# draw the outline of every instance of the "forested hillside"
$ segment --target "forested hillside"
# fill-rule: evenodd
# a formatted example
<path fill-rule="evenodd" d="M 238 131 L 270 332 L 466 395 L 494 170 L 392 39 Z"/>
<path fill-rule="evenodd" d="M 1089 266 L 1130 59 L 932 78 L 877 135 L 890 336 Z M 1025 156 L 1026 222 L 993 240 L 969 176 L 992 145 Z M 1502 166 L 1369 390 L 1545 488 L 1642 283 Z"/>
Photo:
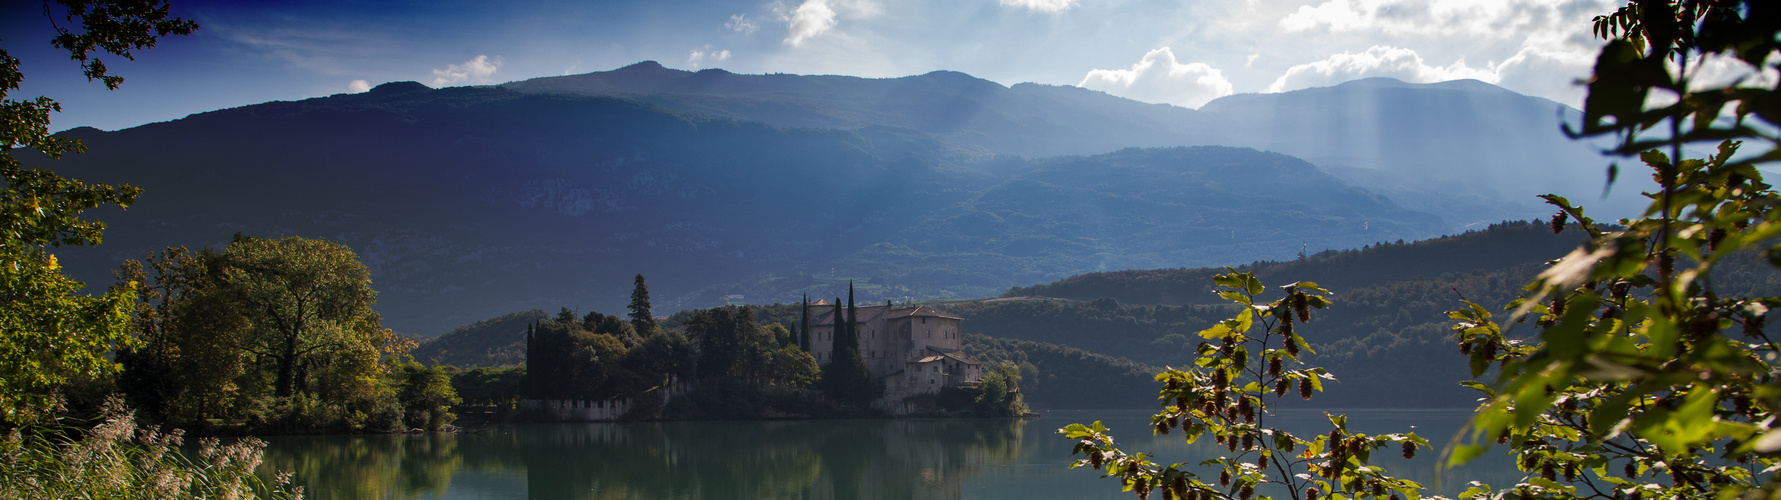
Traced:
<path fill-rule="evenodd" d="M 84 140 L 89 152 L 57 161 L 53 168 L 82 178 L 147 188 L 130 210 L 95 214 L 113 227 L 101 249 L 67 249 L 58 255 L 74 274 L 96 288 L 110 282 L 115 264 L 170 245 L 219 247 L 234 234 L 298 235 L 344 242 L 364 258 L 382 292 L 379 311 L 389 326 L 408 334 L 431 337 L 470 322 L 518 310 L 563 306 L 615 310 L 626 297 L 587 284 L 649 274 L 663 307 L 711 307 L 739 294 L 748 303 L 784 302 L 856 279 L 866 300 L 974 298 L 1088 271 L 1209 266 L 1435 236 L 1479 221 L 1528 216 L 1533 193 L 1593 194 L 1599 173 L 1588 147 L 1526 131 L 1555 128 L 1556 104 L 1475 82 L 1422 85 L 1369 81 L 1285 93 L 1226 96 L 1198 111 L 1132 101 L 1085 89 L 1024 84 L 1008 87 L 952 71 L 885 79 L 679 71 L 645 63 L 607 72 L 537 79 L 494 87 L 429 88 L 413 81 L 383 84 L 363 93 L 251 105 L 111 132 L 77 128 L 61 135 Z M 1350 127 L 1287 127 L 1295 122 L 1373 124 L 1397 120 L 1416 125 L 1378 130 L 1413 149 L 1350 140 Z M 1473 123 L 1477 109 L 1515 110 L 1485 129 Z M 1442 198 L 1394 200 L 1435 186 Z M 1619 185 L 1617 197 L 1639 189 L 1637 178 Z M 21 155 L 28 165 L 50 165 L 37 156 Z"/>
<path fill-rule="evenodd" d="M 105 284 L 118 263 L 170 245 L 219 246 L 234 234 L 303 235 L 343 242 L 360 254 L 379 284 L 381 317 L 393 329 L 426 337 L 509 311 L 562 306 L 615 310 L 629 300 L 624 291 L 591 285 L 650 275 L 663 308 L 716 306 L 724 295 L 743 294 L 755 302 L 788 301 L 840 277 L 861 277 L 902 287 L 897 295 L 928 299 L 977 297 L 1106 266 L 1208 265 L 1258 255 L 1284 257 L 1284 240 L 1336 248 L 1440 233 L 1440 221 L 1349 186 L 1292 157 L 1238 148 L 1169 148 L 1043 160 L 975 157 L 915 130 L 878 128 L 857 130 L 786 129 L 670 111 L 615 97 L 525 93 L 499 88 L 432 89 L 410 82 L 381 85 L 368 93 L 253 105 L 115 132 L 80 129 L 63 134 L 83 140 L 90 151 L 55 162 L 56 168 L 96 181 L 139 184 L 146 192 L 131 208 L 100 214 L 114 226 L 103 248 L 65 250 L 60 258 L 90 284 Z M 1217 207 L 1193 201 L 1225 199 L 1228 186 L 1256 184 L 1267 175 L 1298 180 Z M 1170 221 L 1145 231 L 1109 231 L 1108 212 L 1144 210 L 1131 224 Z M 1267 232 L 1232 242 L 1238 224 L 1292 229 L 1292 237 Z"/>
<path fill-rule="evenodd" d="M 525 335 L 529 326 L 549 318 L 549 314 L 539 308 L 516 312 L 481 321 L 457 328 L 446 334 L 426 341 L 410 352 L 412 358 L 425 363 L 437 363 L 457 366 L 463 368 L 514 365 L 525 362 Z"/>

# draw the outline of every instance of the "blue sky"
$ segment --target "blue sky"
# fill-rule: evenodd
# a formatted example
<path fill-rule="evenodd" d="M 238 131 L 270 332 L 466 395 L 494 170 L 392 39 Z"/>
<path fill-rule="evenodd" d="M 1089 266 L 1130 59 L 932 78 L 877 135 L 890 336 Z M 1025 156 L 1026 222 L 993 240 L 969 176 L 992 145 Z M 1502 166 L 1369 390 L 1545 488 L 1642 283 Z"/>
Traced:
<path fill-rule="evenodd" d="M 1587 73 L 1600 42 L 1589 38 L 1589 19 L 1612 10 L 1616 0 L 813 0 L 660 2 L 523 0 L 508 2 L 239 2 L 174 0 L 174 13 L 202 24 L 193 36 L 168 38 L 130 62 L 107 57 L 106 63 L 128 80 L 115 92 L 84 80 L 75 64 L 49 46 L 50 28 L 38 2 L 11 2 L 0 8 L 0 46 L 23 60 L 26 82 L 14 97 L 46 95 L 63 102 L 64 112 L 53 118 L 56 131 L 82 125 L 114 130 L 215 109 L 357 91 L 389 81 L 416 80 L 434 87 L 499 83 L 538 77 L 609 70 L 647 59 L 681 69 L 721 68 L 738 73 L 842 74 L 869 77 L 895 77 L 941 70 L 960 71 L 1008 85 L 1023 82 L 1083 86 L 1138 100 L 1193 107 L 1230 93 L 1290 91 L 1379 75 L 1422 83 L 1470 77 L 1576 106 L 1583 93 L 1571 82 Z"/>

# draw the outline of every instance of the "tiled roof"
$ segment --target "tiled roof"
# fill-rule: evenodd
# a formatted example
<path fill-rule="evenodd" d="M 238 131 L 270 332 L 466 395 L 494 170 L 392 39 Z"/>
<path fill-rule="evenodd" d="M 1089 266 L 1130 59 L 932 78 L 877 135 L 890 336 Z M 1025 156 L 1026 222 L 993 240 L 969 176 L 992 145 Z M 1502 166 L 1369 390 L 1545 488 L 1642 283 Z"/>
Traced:
<path fill-rule="evenodd" d="M 936 354 L 922 358 L 925 359 L 939 357 L 951 358 L 961 363 L 969 365 L 981 365 L 985 363 L 977 360 L 960 350 L 940 347 L 936 346 L 927 346 L 927 351 Z"/>
<path fill-rule="evenodd" d="M 885 306 L 868 306 L 860 307 L 856 306 L 855 313 L 855 317 L 856 323 L 863 323 L 871 320 L 890 309 Z M 811 326 L 833 326 L 835 322 L 833 317 L 835 313 L 832 306 L 824 309 L 822 313 L 812 316 L 811 321 Z"/>
<path fill-rule="evenodd" d="M 935 362 L 941 360 L 945 358 L 945 356 L 937 355 L 930 355 L 910 362 L 915 363 L 926 363 Z"/>
<path fill-rule="evenodd" d="M 914 308 L 900 309 L 893 310 L 887 315 L 887 319 L 893 319 L 907 317 L 933 317 L 962 320 L 963 318 L 945 313 L 925 306 L 919 306 Z"/>

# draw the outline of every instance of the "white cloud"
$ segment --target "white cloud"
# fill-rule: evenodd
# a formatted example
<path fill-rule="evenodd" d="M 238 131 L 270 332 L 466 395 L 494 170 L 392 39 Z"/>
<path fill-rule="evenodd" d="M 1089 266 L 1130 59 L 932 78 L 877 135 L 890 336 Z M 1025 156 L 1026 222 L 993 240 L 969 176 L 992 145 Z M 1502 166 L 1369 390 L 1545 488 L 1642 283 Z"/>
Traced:
<path fill-rule="evenodd" d="M 1696 90 L 1731 86 L 1735 85 L 1745 87 L 1772 87 L 1777 83 L 1778 72 L 1772 63 L 1781 56 L 1781 52 L 1772 52 L 1766 62 L 1770 63 L 1758 69 L 1734 57 L 1720 54 L 1710 54 L 1701 59 L 1691 62 L 1690 72 L 1692 76 L 1689 88 Z M 1670 64 L 1672 73 L 1681 69 L 1672 60 Z"/>
<path fill-rule="evenodd" d="M 368 91 L 371 87 L 367 81 L 363 79 L 355 79 L 348 83 L 348 89 L 350 93 L 360 93 Z"/>
<path fill-rule="evenodd" d="M 452 64 L 443 70 L 436 69 L 432 71 L 436 78 L 432 82 L 432 87 L 440 87 L 464 83 L 477 84 L 483 84 L 490 83 L 490 79 L 503 63 L 499 56 L 491 58 L 485 55 L 480 55 L 461 64 Z"/>
<path fill-rule="evenodd" d="M 693 69 L 698 69 L 706 62 L 720 62 L 729 59 L 731 55 L 730 51 L 726 49 L 722 50 L 714 50 L 709 44 L 690 51 L 687 62 L 688 66 Z"/>
<path fill-rule="evenodd" d="M 1079 0 L 999 0 L 999 3 L 1004 6 L 1024 8 L 1037 11 L 1054 13 L 1069 9 L 1077 4 Z"/>
<path fill-rule="evenodd" d="M 1595 58 L 1594 50 L 1578 50 L 1573 48 L 1541 43 L 1531 40 L 1514 55 L 1496 64 L 1491 69 L 1498 75 L 1495 84 L 1521 93 L 1545 97 L 1580 109 L 1585 93 L 1585 87 L 1576 83 L 1591 74 Z"/>
<path fill-rule="evenodd" d="M 831 29 L 837 24 L 835 11 L 828 4 L 827 0 L 806 0 L 789 15 L 788 34 L 783 43 L 793 46 L 799 46 L 807 39 L 821 34 Z"/>
<path fill-rule="evenodd" d="M 830 31 L 839 24 L 838 19 L 867 19 L 884 15 L 883 7 L 874 0 L 805 0 L 794 9 L 788 11 L 782 3 L 775 2 L 773 9 L 788 24 L 788 35 L 783 41 L 786 45 L 799 46 L 809 39 Z"/>
<path fill-rule="evenodd" d="M 748 20 L 744 14 L 732 14 L 728 22 L 724 25 L 733 31 L 747 35 L 751 35 L 760 29 L 758 25 Z"/>
<path fill-rule="evenodd" d="M 1415 50 L 1386 46 L 1375 46 L 1362 53 L 1342 53 L 1333 55 L 1323 60 L 1293 66 L 1269 85 L 1266 92 L 1280 92 L 1305 88 L 1327 86 L 1358 79 L 1376 77 L 1387 77 L 1413 83 L 1428 83 L 1461 79 L 1476 79 L 1494 84 L 1500 79 L 1496 73 L 1488 69 L 1470 68 L 1463 59 L 1444 67 L 1427 65 Z"/>
<path fill-rule="evenodd" d="M 1327 0 L 1319 4 L 1302 6 L 1279 20 L 1279 26 L 1288 32 L 1306 31 L 1322 27 L 1334 32 L 1357 31 L 1448 36 L 1467 35 L 1509 39 L 1519 39 L 1531 32 L 1557 30 L 1568 32 L 1587 31 L 1590 19 L 1595 15 L 1612 10 L 1616 2 L 1609 0 Z"/>
<path fill-rule="evenodd" d="M 1233 87 L 1220 70 L 1204 63 L 1180 63 L 1169 47 L 1162 47 L 1149 52 L 1129 69 L 1095 69 L 1088 72 L 1078 86 L 1146 102 L 1164 102 L 1180 106 L 1196 108 L 1213 99 L 1234 93 Z"/>

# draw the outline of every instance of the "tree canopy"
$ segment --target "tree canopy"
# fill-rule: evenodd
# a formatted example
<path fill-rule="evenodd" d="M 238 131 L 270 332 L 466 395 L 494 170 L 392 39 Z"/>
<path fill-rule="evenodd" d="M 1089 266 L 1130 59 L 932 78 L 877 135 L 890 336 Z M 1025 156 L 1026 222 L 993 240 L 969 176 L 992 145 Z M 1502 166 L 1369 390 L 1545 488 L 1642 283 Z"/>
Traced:
<path fill-rule="evenodd" d="M 133 283 L 126 283 L 98 297 L 75 295 L 84 285 L 66 276 L 48 246 L 99 244 L 105 224 L 80 218 L 84 210 L 110 205 L 129 206 L 142 190 L 130 185 L 89 184 L 45 170 L 24 168 L 12 154 L 15 149 L 34 149 L 53 159 L 82 149 L 80 142 L 49 134 L 49 116 L 61 106 L 45 96 L 22 101 L 11 95 L 24 79 L 19 60 L 0 48 L 0 179 L 5 185 L 0 191 L 0 417 L 17 422 L 26 406 L 45 404 L 49 393 L 72 376 L 108 374 L 116 365 L 104 355 L 115 346 L 130 347 L 133 338 L 127 335 Z M 131 59 L 133 51 L 152 47 L 160 36 L 189 34 L 199 26 L 192 21 L 169 17 L 167 2 L 151 0 L 100 2 L 59 0 L 67 26 L 57 23 L 53 44 L 81 63 L 84 74 L 114 90 L 124 79 L 108 72 L 97 51 Z M 46 2 L 45 12 L 55 18 Z"/>

